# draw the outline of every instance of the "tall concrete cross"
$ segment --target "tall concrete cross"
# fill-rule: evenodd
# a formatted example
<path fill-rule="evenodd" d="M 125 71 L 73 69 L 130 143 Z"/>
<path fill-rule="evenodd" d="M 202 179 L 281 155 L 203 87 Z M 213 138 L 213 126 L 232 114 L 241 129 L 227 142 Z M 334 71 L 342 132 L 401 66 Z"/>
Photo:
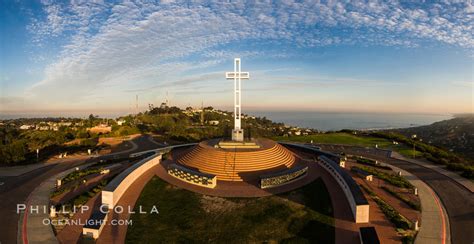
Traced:
<path fill-rule="evenodd" d="M 249 72 L 241 72 L 241 62 L 240 58 L 234 58 L 234 72 L 226 72 L 226 79 L 234 80 L 234 128 L 232 132 L 232 141 L 243 141 L 244 139 L 243 129 L 241 127 L 241 79 L 249 79 Z"/>

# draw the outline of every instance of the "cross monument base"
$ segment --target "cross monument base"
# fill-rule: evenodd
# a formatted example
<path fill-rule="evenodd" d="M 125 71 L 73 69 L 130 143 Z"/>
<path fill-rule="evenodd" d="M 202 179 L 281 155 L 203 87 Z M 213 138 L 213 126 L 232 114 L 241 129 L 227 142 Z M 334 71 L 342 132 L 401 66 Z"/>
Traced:
<path fill-rule="evenodd" d="M 243 129 L 233 129 L 232 132 L 232 141 L 244 141 L 244 133 Z"/>

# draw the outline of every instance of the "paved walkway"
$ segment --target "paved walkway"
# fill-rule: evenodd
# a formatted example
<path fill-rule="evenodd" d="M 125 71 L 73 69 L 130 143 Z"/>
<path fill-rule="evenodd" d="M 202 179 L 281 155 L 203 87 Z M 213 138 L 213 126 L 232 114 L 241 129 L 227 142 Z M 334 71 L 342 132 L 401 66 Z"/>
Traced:
<path fill-rule="evenodd" d="M 54 189 L 57 178 L 62 178 L 76 169 L 74 168 L 62 172 L 48 179 L 35 188 L 26 200 L 27 210 L 30 210 L 31 207 L 38 208 L 38 212 L 26 211 L 21 215 L 21 226 L 19 229 L 19 242 L 26 244 L 27 243 L 57 243 L 57 240 L 53 232 L 52 226 L 45 221 L 49 220 L 49 212 L 50 192 Z M 80 168 L 84 168 L 92 164 L 92 163 L 80 166 Z"/>
<path fill-rule="evenodd" d="M 417 177 L 407 171 L 392 165 L 389 165 L 396 171 L 401 171 L 403 176 L 413 185 L 418 189 L 418 194 L 420 198 L 422 207 L 421 218 L 421 226 L 416 238 L 415 243 L 418 244 L 447 243 L 447 244 L 451 243 L 450 239 L 449 222 L 446 212 L 439 199 L 432 189 Z"/>
<path fill-rule="evenodd" d="M 442 166 L 427 162 L 419 160 L 404 157 L 404 156 L 396 152 L 392 152 L 391 157 L 397 159 L 401 160 L 420 165 L 421 166 L 431 169 L 448 177 L 455 181 L 457 183 L 464 187 L 472 193 L 474 193 L 474 183 L 470 180 L 465 178 L 454 172 L 446 170 Z"/>

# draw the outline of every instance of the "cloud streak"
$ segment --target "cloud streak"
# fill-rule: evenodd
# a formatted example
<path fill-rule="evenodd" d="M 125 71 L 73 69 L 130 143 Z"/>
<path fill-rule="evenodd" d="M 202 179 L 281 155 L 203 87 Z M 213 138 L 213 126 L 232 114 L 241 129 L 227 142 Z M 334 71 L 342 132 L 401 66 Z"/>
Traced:
<path fill-rule="evenodd" d="M 235 56 L 245 56 L 276 55 L 257 50 L 244 50 L 237 52 L 230 50 L 227 45 L 247 41 L 269 43 L 292 43 L 299 47 L 313 47 L 333 45 L 357 45 L 418 46 L 428 41 L 470 49 L 474 48 L 473 28 L 473 7 L 470 3 L 444 4 L 428 4 L 421 7 L 407 5 L 396 2 L 367 4 L 360 2 L 323 4 L 311 1 L 299 2 L 289 0 L 278 3 L 213 2 L 192 3 L 184 2 L 155 3 L 151 1 L 128 1 L 118 4 L 99 1 L 74 1 L 68 4 L 43 1 L 44 16 L 36 16 L 28 28 L 38 46 L 53 40 L 62 39 L 61 50 L 56 60 L 46 67 L 43 79 L 26 91 L 28 96 L 45 104 L 60 100 L 75 104 L 81 104 L 84 98 L 97 96 L 105 92 L 137 92 L 160 87 L 195 85 L 197 79 L 217 79 L 216 74 L 209 74 L 187 79 L 181 77 L 190 72 L 216 66 Z M 351 82 L 347 79 L 335 82 Z"/>

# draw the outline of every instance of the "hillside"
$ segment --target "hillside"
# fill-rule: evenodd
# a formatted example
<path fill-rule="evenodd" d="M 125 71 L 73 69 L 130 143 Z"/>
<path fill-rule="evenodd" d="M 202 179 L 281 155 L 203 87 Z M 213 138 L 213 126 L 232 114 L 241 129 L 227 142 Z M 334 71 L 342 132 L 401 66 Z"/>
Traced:
<path fill-rule="evenodd" d="M 474 115 L 468 115 L 458 116 L 452 119 L 438 122 L 425 126 L 391 130 L 402 134 L 408 137 L 414 134 L 416 134 L 418 138 L 422 138 L 424 142 L 446 149 L 465 156 L 474 159 Z"/>

